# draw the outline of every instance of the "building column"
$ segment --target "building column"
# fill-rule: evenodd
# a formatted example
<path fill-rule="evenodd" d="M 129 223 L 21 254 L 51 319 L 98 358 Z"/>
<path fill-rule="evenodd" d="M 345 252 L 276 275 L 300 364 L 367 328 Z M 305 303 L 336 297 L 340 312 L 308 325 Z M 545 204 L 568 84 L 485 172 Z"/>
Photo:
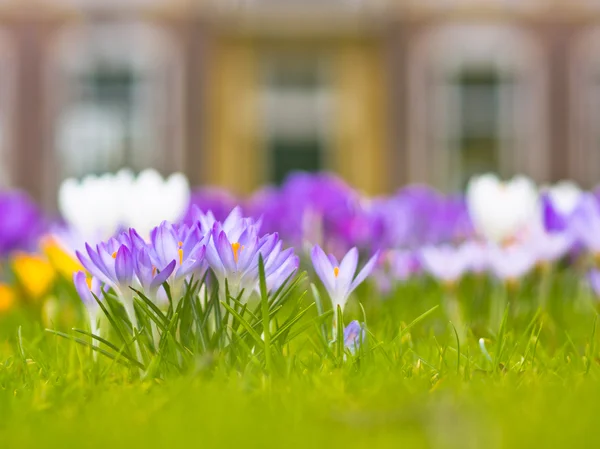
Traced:
<path fill-rule="evenodd" d="M 27 191 L 36 201 L 43 202 L 48 198 L 44 191 L 44 152 L 47 146 L 44 137 L 44 114 L 46 102 L 46 97 L 43 87 L 43 43 L 49 31 L 47 24 L 38 21 L 25 19 L 12 25 L 15 41 L 18 65 L 15 100 L 15 128 L 13 142 L 13 147 L 9 150 L 13 155 L 14 183 L 17 187 Z"/>
<path fill-rule="evenodd" d="M 184 171 L 192 186 L 199 186 L 207 183 L 207 166 L 210 162 L 206 153 L 211 151 L 207 147 L 211 130 L 207 120 L 209 112 L 206 107 L 209 87 L 207 81 L 212 59 L 211 42 L 212 42 L 209 24 L 201 20 L 197 20 L 185 25 L 185 50 L 184 54 L 185 74 L 185 86 L 184 109 L 185 113 L 184 162 Z"/>
<path fill-rule="evenodd" d="M 387 142 L 389 147 L 387 151 L 389 163 L 387 165 L 387 181 L 386 189 L 390 192 L 396 191 L 407 183 L 409 179 L 408 148 L 408 101 L 408 49 L 410 30 L 408 25 L 391 20 L 384 36 L 384 43 L 386 58 L 386 68 L 387 76 L 385 80 L 387 92 L 387 112 L 386 116 L 388 135 Z"/>
<path fill-rule="evenodd" d="M 549 146 L 547 154 L 549 158 L 549 181 L 553 182 L 572 177 L 572 170 L 569 159 L 571 139 L 569 133 L 570 129 L 571 105 L 569 95 L 569 51 L 570 37 L 573 31 L 569 25 L 551 23 L 543 26 L 541 33 L 542 42 L 546 42 L 548 85 L 548 142 Z"/>

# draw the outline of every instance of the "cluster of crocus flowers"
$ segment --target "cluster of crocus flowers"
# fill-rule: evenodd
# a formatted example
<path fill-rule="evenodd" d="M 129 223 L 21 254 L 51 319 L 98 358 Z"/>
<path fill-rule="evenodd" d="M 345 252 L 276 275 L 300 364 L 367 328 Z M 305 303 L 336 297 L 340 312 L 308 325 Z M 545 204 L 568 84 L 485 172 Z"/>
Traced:
<path fill-rule="evenodd" d="M 188 182 L 178 173 L 164 180 L 156 171 L 145 171 L 136 176 L 126 169 L 118 173 L 66 181 L 59 193 L 60 208 L 65 224 L 54 238 L 39 241 L 43 218 L 31 200 L 15 192 L 0 195 L 0 210 L 5 212 L 0 227 L 0 256 L 5 256 L 22 289 L 39 296 L 49 277 L 38 260 L 10 262 L 18 251 L 35 252 L 38 247 L 60 277 L 70 277 L 74 271 L 87 270 L 87 277 L 95 277 L 102 285 L 120 294 L 128 304 L 132 287 L 145 292 L 162 305 L 167 299 L 162 285 L 167 282 L 174 297 L 180 296 L 188 279 L 201 279 L 208 271 L 223 293 L 245 302 L 258 286 L 258 254 L 263 255 L 268 290 L 272 290 L 295 271 L 299 261 L 292 248 L 285 248 L 282 241 L 293 246 L 298 254 L 308 255 L 315 244 L 338 257 L 350 251 L 351 262 L 355 253 L 366 254 L 382 251 L 372 274 L 383 294 L 411 279 L 427 274 L 449 287 L 468 275 L 489 276 L 511 285 L 542 267 L 551 268 L 561 260 L 585 259 L 589 269 L 600 260 L 600 195 L 582 190 L 571 182 L 539 187 L 523 175 L 505 181 L 492 174 L 474 177 L 463 194 L 444 194 L 426 186 L 407 186 L 390 195 L 370 199 L 331 174 L 293 174 L 280 187 L 265 187 L 245 200 L 223 190 L 203 189 L 190 196 Z M 339 273 L 316 271 L 342 308 L 348 297 L 342 294 L 346 264 L 326 258 Z M 13 277 L 3 275 L 1 281 L 12 282 Z M 89 236 L 86 246 L 78 237 Z M 153 229 L 164 218 L 167 222 Z"/>
<path fill-rule="evenodd" d="M 234 209 L 223 223 L 216 221 L 212 215 L 196 211 L 192 224 L 172 224 L 166 221 L 151 230 L 149 239 L 144 239 L 134 228 L 123 232 L 104 242 L 94 245 L 87 244 L 85 252 L 77 252 L 77 256 L 87 273 L 78 272 L 73 275 L 76 288 L 88 310 L 94 329 L 98 312 L 97 301 L 102 299 L 101 292 L 112 290 L 122 303 L 133 326 L 138 327 L 134 304 L 134 290 L 141 291 L 159 307 L 165 306 L 168 299 L 164 287 L 168 285 L 171 298 L 175 306 L 185 294 L 185 288 L 193 280 L 205 280 L 208 270 L 219 284 L 220 290 L 241 301 L 246 301 L 259 287 L 259 257 L 263 258 L 268 288 L 277 288 L 298 269 L 299 260 L 292 249 L 283 250 L 278 234 L 259 235 L 260 224 L 253 220 L 242 217 L 239 209 Z"/>
<path fill-rule="evenodd" d="M 420 260 L 423 271 L 447 285 L 455 284 L 469 273 L 480 275 L 486 272 L 503 282 L 514 284 L 538 266 L 549 267 L 565 257 L 579 244 L 593 249 L 589 228 L 595 226 L 595 216 L 600 221 L 600 209 L 596 200 L 580 191 L 575 184 L 565 182 L 539 189 L 530 179 L 520 176 L 504 182 L 494 175 L 488 174 L 471 179 L 465 195 L 468 214 L 473 226 L 473 233 L 458 241 L 450 241 L 440 244 L 422 245 L 412 250 Z"/>
<path fill-rule="evenodd" d="M 280 187 L 268 187 L 257 192 L 246 201 L 236 198 L 224 191 L 204 190 L 193 195 L 193 199 L 199 206 L 215 208 L 218 216 L 224 216 L 223 210 L 237 201 L 248 216 L 261 217 L 262 228 L 280 234 L 284 240 L 299 249 L 310 249 L 317 243 L 328 252 L 341 255 L 356 246 L 362 254 L 380 249 L 383 257 L 374 274 L 383 292 L 408 279 L 426 273 L 446 284 L 453 284 L 469 273 L 480 275 L 486 272 L 502 281 L 520 280 L 539 266 L 550 266 L 581 248 L 600 254 L 600 240 L 594 236 L 600 235 L 600 201 L 591 193 L 585 193 L 571 182 L 562 182 L 552 186 L 538 186 L 525 175 L 503 180 L 492 174 L 477 176 L 470 181 L 464 194 L 444 194 L 426 186 L 407 186 L 390 195 L 368 199 L 333 175 L 300 173 L 289 177 Z M 188 211 L 187 220 L 194 220 L 194 214 Z"/>

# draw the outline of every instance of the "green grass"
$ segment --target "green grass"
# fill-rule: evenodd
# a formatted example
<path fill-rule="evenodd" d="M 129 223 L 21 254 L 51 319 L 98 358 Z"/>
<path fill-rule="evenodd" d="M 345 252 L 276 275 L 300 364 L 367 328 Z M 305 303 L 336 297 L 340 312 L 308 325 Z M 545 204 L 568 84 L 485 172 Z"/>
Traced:
<path fill-rule="evenodd" d="M 162 371 L 156 376 L 140 378 L 140 371 L 98 355 L 96 363 L 89 348 L 44 331 L 44 326 L 19 314 L 0 319 L 0 324 L 0 387 L 0 448 L 48 447 L 174 447 L 185 443 L 198 447 L 354 447 L 466 448 L 599 447 L 600 435 L 596 430 L 600 403 L 600 359 L 596 315 L 590 294 L 573 271 L 555 275 L 544 288 L 535 275 L 518 287 L 502 288 L 487 279 L 467 279 L 451 293 L 430 280 L 414 280 L 383 299 L 370 286 L 361 287 L 345 311 L 345 321 L 367 318 L 369 338 L 357 356 L 337 354 L 335 346 L 324 345 L 319 322 L 309 326 L 297 337 L 281 345 L 268 340 L 269 354 L 234 344 L 235 349 L 221 347 L 196 353 L 180 372 Z M 295 298 L 309 286 L 304 285 L 273 319 L 277 326 L 293 312 Z M 457 329 L 450 322 L 452 297 L 459 302 L 464 327 Z M 496 323 L 490 308 L 504 297 L 509 305 L 506 314 Z M 299 328 L 317 317 L 320 307 L 313 307 L 295 324 Z M 301 301 L 303 309 L 314 301 L 312 291 Z M 265 304 L 256 303 L 257 310 L 264 311 Z"/>

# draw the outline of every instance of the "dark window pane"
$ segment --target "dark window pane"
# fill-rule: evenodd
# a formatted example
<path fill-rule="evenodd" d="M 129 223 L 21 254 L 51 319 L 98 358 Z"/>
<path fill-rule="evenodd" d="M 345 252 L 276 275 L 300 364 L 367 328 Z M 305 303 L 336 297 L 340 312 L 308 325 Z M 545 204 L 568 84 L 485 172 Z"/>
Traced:
<path fill-rule="evenodd" d="M 459 100 L 458 109 L 459 116 L 457 140 L 452 146 L 459 150 L 460 187 L 464 187 L 468 181 L 473 175 L 491 171 L 498 172 L 500 162 L 499 153 L 503 137 L 501 135 L 501 92 L 512 92 L 506 89 L 502 90 L 511 80 L 492 70 L 469 70 L 461 73 L 453 80 L 458 89 Z"/>
<path fill-rule="evenodd" d="M 272 178 L 273 182 L 280 184 L 290 172 L 301 170 L 304 171 L 315 172 L 322 169 L 322 146 L 318 141 L 296 142 L 275 141 L 271 143 L 272 165 Z"/>
<path fill-rule="evenodd" d="M 323 153 L 325 149 L 328 130 L 328 104 L 330 92 L 327 81 L 327 72 L 319 55 L 309 53 L 277 52 L 264 58 L 263 87 L 265 114 L 265 130 L 267 146 L 266 150 L 270 161 L 270 182 L 281 183 L 291 171 L 318 171 L 324 168 Z"/>

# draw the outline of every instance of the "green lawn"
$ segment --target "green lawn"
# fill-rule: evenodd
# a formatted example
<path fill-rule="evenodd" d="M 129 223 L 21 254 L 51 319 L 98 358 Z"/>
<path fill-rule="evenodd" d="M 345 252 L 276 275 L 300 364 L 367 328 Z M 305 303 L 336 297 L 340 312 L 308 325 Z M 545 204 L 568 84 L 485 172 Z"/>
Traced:
<path fill-rule="evenodd" d="M 246 447 L 475 448 L 600 447 L 600 433 L 596 429 L 600 418 L 599 347 L 596 316 L 590 296 L 573 272 L 554 276 L 544 284 L 535 275 L 519 287 L 500 288 L 488 280 L 468 279 L 451 295 L 459 300 L 463 326 L 455 331 L 450 295 L 430 280 L 417 280 L 399 288 L 391 297 L 382 300 L 369 285 L 359 289 L 345 313 L 345 321 L 366 316 L 370 337 L 356 356 L 337 353 L 322 342 L 319 325 L 309 325 L 294 340 L 273 348 L 269 368 L 263 352 L 247 348 L 212 350 L 193 355 L 182 373 L 140 377 L 140 371 L 99 355 L 95 363 L 89 348 L 44 331 L 42 324 L 27 322 L 24 315 L 5 316 L 0 326 L 0 406 L 0 448 L 53 447 L 171 447 L 186 443 L 196 447 Z M 490 305 L 504 303 L 510 304 L 505 319 L 492 328 Z M 296 327 L 315 319 L 318 309 L 313 306 Z M 301 301 L 306 308 L 314 301 L 311 292 Z"/>

